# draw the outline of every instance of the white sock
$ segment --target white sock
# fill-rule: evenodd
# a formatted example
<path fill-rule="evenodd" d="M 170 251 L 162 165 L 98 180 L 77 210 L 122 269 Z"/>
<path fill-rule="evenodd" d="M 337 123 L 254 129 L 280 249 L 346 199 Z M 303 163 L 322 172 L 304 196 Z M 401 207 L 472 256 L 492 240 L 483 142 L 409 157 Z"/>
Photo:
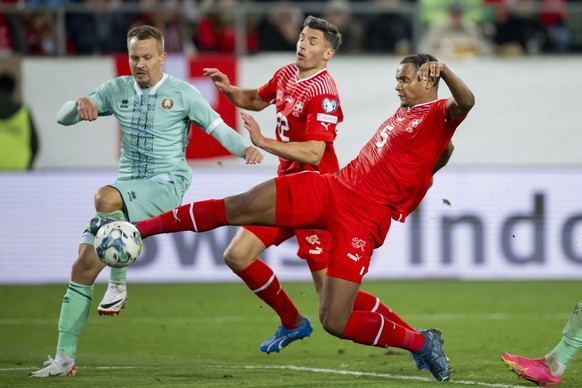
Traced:
<path fill-rule="evenodd" d="M 563 375 L 564 372 L 567 366 L 567 365 L 561 362 L 554 357 L 553 357 L 549 354 L 545 356 L 546 362 L 547 362 L 550 369 L 551 374 L 555 376 L 559 376 Z"/>
<path fill-rule="evenodd" d="M 74 364 L 74 358 L 69 357 L 64 355 L 56 355 L 55 357 L 55 361 L 61 366 Z"/>

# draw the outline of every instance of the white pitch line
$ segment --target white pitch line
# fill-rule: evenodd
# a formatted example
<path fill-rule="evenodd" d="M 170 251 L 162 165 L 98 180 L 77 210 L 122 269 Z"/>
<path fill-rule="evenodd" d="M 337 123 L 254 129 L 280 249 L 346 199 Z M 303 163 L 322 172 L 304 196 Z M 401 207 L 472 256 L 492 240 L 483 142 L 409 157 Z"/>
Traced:
<path fill-rule="evenodd" d="M 290 370 L 306 372 L 334 374 L 356 376 L 381 377 L 396 380 L 401 380 L 434 382 L 435 380 L 431 378 L 416 376 L 395 375 L 393 374 L 368 372 L 353 371 L 303 367 L 290 365 L 284 366 L 234 366 L 230 367 L 220 366 L 214 366 L 217 368 L 232 368 L 255 369 L 267 369 Z M 453 379 L 446 384 L 470 385 L 497 388 L 526 388 L 529 386 L 490 383 L 479 382 L 475 381 L 457 380 Z"/>
<path fill-rule="evenodd" d="M 430 382 L 435 380 L 427 377 L 399 375 L 384 373 L 367 372 L 340 370 L 321 368 L 313 368 L 290 365 L 272 366 L 249 365 L 235 366 L 213 365 L 208 368 L 223 369 L 255 369 L 278 370 L 288 370 L 306 372 L 342 375 L 385 378 L 394 380 L 409 381 L 417 381 Z M 453 380 L 447 384 L 467 385 L 497 388 L 528 388 L 528 386 L 503 384 L 497 384 L 463 380 Z M 95 367 L 85 366 L 81 369 L 117 370 L 126 369 L 136 369 L 140 366 L 99 366 Z M 0 368 L 0 372 L 20 371 L 25 370 L 31 371 L 38 367 L 30 366 L 32 367 L 4 368 Z"/>

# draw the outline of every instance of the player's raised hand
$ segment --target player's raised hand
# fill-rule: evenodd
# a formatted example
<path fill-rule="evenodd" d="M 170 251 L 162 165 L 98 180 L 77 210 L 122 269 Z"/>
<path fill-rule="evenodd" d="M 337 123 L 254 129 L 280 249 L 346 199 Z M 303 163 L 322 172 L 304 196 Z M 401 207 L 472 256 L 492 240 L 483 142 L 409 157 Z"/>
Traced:
<path fill-rule="evenodd" d="M 244 112 L 241 112 L 241 116 L 243 121 L 243 125 L 248 132 L 249 132 L 250 138 L 253 144 L 261 149 L 263 147 L 264 139 L 265 139 L 261 132 L 260 128 L 254 117 Z"/>
<path fill-rule="evenodd" d="M 98 113 L 96 104 L 86 97 L 76 99 L 76 104 L 78 115 L 81 120 L 90 121 L 95 121 L 98 117 Z"/>
<path fill-rule="evenodd" d="M 446 69 L 446 65 L 444 63 L 435 61 L 431 61 L 423 64 L 418 70 L 419 78 L 420 80 L 424 80 L 435 79 L 441 76 L 441 73 Z"/>
<path fill-rule="evenodd" d="M 253 146 L 248 146 L 243 152 L 243 156 L 245 160 L 246 164 L 259 164 L 261 163 L 263 159 L 263 155 L 258 148 L 257 148 Z"/>
<path fill-rule="evenodd" d="M 203 68 L 203 75 L 210 77 L 213 82 L 218 90 L 223 93 L 227 93 L 231 91 L 231 86 L 230 81 L 227 75 L 223 73 L 216 68 Z"/>

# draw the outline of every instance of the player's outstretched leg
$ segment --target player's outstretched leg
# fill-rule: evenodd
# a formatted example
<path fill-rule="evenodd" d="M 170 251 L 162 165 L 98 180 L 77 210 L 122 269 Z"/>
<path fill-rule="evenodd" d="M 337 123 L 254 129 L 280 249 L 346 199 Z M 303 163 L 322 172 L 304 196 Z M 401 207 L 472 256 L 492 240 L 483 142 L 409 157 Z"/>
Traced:
<path fill-rule="evenodd" d="M 448 361 L 443 349 L 442 345 L 444 341 L 442 340 L 440 331 L 436 329 L 420 330 L 420 333 L 424 336 L 425 341 L 421 349 L 416 353 L 428 367 L 433 376 L 439 381 L 450 381 L 450 370 Z"/>
<path fill-rule="evenodd" d="M 508 353 L 504 353 L 502 356 L 503 363 L 509 367 L 516 374 L 540 386 L 553 386 L 558 385 L 561 379 L 561 376 L 555 376 L 551 374 L 550 369 L 544 357 L 535 359 L 522 357 Z"/>
<path fill-rule="evenodd" d="M 291 329 L 287 329 L 282 326 L 280 326 L 273 336 L 263 342 L 260 347 L 260 350 L 267 353 L 278 352 L 283 348 L 293 342 L 310 336 L 313 330 L 311 322 L 308 317 L 303 317 L 303 321 L 297 328 Z"/>

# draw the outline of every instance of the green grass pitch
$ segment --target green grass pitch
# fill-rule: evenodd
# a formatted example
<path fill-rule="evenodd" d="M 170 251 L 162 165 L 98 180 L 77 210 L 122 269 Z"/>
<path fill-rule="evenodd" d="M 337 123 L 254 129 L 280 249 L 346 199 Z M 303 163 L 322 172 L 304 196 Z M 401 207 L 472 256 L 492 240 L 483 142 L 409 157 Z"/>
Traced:
<path fill-rule="evenodd" d="M 65 285 L 30 286 L 0 286 L 0 387 L 24 386 L 129 387 L 188 387 L 197 386 L 220 387 L 429 387 L 436 383 L 428 372 L 418 372 L 406 351 L 394 348 L 383 349 L 363 346 L 333 337 L 323 330 L 317 318 L 318 304 L 312 283 L 282 283 L 301 311 L 312 319 L 315 331 L 309 339 L 293 343 L 281 352 L 268 355 L 259 352 L 259 344 L 274 332 L 279 323 L 274 313 L 240 283 L 201 284 L 130 284 L 128 308 L 116 317 L 98 316 L 95 308 L 104 291 L 105 285 L 96 285 L 89 321 L 81 339 L 76 360 L 79 374 L 73 378 L 29 379 L 28 372 L 40 367 L 48 354 L 54 357 L 58 316 Z M 559 341 L 562 329 L 576 303 L 580 301 L 580 281 L 495 281 L 418 280 L 414 281 L 366 281 L 363 288 L 377 295 L 411 324 L 421 328 L 437 327 L 443 330 L 444 348 L 451 361 L 453 386 L 498 387 L 535 386 L 510 372 L 501 362 L 500 356 L 505 351 L 527 356 L 542 356 Z M 582 359 L 580 355 L 568 368 L 560 387 L 582 387 Z"/>

